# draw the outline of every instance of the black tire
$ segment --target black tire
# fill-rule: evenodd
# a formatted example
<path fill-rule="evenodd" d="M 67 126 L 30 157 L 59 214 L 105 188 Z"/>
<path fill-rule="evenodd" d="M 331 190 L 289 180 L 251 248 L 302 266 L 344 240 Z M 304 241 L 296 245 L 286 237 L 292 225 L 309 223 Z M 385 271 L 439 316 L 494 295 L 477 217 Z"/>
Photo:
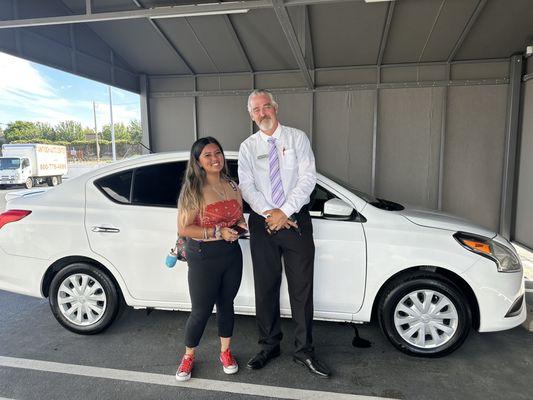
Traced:
<path fill-rule="evenodd" d="M 90 335 L 99 333 L 108 328 L 115 319 L 120 307 L 121 299 L 118 289 L 108 275 L 92 265 L 80 262 L 69 265 L 58 272 L 52 280 L 49 292 L 49 302 L 53 313 L 58 322 L 67 329 L 78 334 Z M 83 279 L 88 280 L 85 287 L 94 291 L 88 299 L 77 300 L 78 298 L 67 295 L 65 290 L 69 289 L 75 294 L 79 293 L 77 288 L 72 282 L 82 285 Z M 73 299 L 73 301 L 60 304 L 59 299 Z M 87 308 L 89 304 L 101 311 L 95 312 Z M 75 309 L 80 303 L 83 308 Z M 106 298 L 99 302 L 94 299 Z M 69 319 L 67 315 L 72 308 Z"/>
<path fill-rule="evenodd" d="M 378 310 L 379 323 L 384 334 L 397 349 L 411 356 L 428 357 L 441 357 L 451 353 L 460 347 L 467 338 L 472 322 L 471 312 L 468 301 L 457 286 L 449 280 L 435 273 L 425 272 L 418 272 L 397 278 L 389 284 L 381 297 Z M 412 343 L 418 340 L 419 330 L 410 335 L 410 329 L 415 330 L 418 325 L 412 320 L 396 327 L 394 318 L 406 318 L 409 314 L 396 307 L 403 305 L 412 310 L 417 307 L 411 299 L 414 295 L 421 302 L 426 300 L 426 294 L 422 291 L 430 291 L 434 293 L 429 300 L 430 305 L 436 305 L 440 301 L 447 302 L 451 305 L 438 309 L 444 313 L 449 311 L 453 313 L 454 317 L 449 319 L 442 319 L 437 329 L 434 324 L 439 318 L 434 319 L 431 323 L 431 316 L 426 313 L 420 317 L 420 324 L 424 325 L 424 334 L 423 343 Z M 452 333 L 449 336 L 445 334 L 446 329 Z M 432 341 L 435 337 L 439 338 L 436 344 Z M 425 331 L 431 327 L 433 332 Z"/>
<path fill-rule="evenodd" d="M 25 187 L 28 189 L 30 189 L 34 186 L 34 182 L 32 178 L 30 176 L 25 182 Z"/>
<path fill-rule="evenodd" d="M 57 186 L 59 184 L 59 180 L 57 176 L 54 176 L 47 178 L 47 182 L 48 186 Z"/>

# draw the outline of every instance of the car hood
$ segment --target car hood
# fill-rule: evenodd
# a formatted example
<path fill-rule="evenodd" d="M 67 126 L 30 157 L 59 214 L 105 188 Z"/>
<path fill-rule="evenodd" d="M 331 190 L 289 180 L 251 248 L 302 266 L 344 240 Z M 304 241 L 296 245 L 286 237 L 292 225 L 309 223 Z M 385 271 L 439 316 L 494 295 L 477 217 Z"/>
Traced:
<path fill-rule="evenodd" d="M 475 234 L 490 238 L 497 236 L 495 232 L 466 220 L 453 215 L 435 211 L 420 210 L 412 209 L 406 209 L 398 212 L 413 223 L 422 226 L 433 228 L 449 230 L 454 232 L 461 231 Z"/>

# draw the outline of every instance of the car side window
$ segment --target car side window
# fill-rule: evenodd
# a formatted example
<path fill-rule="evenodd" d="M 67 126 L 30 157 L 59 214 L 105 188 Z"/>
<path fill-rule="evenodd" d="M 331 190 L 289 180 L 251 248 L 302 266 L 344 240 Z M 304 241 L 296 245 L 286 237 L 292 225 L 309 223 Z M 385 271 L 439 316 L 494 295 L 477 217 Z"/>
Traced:
<path fill-rule="evenodd" d="M 327 201 L 331 199 L 336 198 L 336 196 L 318 184 L 317 184 L 310 197 L 310 213 L 313 218 L 319 218 L 323 216 L 324 205 Z"/>
<path fill-rule="evenodd" d="M 98 189 L 112 201 L 122 204 L 131 204 L 130 198 L 133 170 L 128 170 L 101 178 L 95 181 L 94 183 Z"/>
<path fill-rule="evenodd" d="M 133 181 L 133 186 L 131 202 L 134 205 L 165 207 L 177 208 L 177 202 L 183 178 L 187 163 L 185 160 L 180 162 L 164 163 L 137 168 L 134 170 Z"/>

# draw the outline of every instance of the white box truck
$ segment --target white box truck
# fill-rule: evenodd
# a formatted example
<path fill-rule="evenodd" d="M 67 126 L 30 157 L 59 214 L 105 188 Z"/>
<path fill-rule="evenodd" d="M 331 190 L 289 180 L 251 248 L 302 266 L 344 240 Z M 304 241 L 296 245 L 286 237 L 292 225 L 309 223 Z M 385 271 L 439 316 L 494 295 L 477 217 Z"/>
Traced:
<path fill-rule="evenodd" d="M 67 155 L 65 146 L 41 144 L 2 144 L 2 157 L 0 157 L 0 188 L 9 185 L 24 185 L 27 189 L 31 188 L 36 184 L 45 182 L 50 186 L 55 186 L 61 183 L 63 175 L 67 173 Z"/>

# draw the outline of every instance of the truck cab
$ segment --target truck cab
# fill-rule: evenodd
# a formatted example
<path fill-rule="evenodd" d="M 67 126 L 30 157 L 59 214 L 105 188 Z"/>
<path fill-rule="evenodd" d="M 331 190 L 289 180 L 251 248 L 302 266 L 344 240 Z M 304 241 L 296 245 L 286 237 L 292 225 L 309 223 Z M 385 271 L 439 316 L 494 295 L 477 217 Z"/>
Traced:
<path fill-rule="evenodd" d="M 22 184 L 27 186 L 26 183 L 27 179 L 31 177 L 31 164 L 29 158 L 13 157 L 0 157 L 0 186 L 9 185 L 20 185 Z"/>

